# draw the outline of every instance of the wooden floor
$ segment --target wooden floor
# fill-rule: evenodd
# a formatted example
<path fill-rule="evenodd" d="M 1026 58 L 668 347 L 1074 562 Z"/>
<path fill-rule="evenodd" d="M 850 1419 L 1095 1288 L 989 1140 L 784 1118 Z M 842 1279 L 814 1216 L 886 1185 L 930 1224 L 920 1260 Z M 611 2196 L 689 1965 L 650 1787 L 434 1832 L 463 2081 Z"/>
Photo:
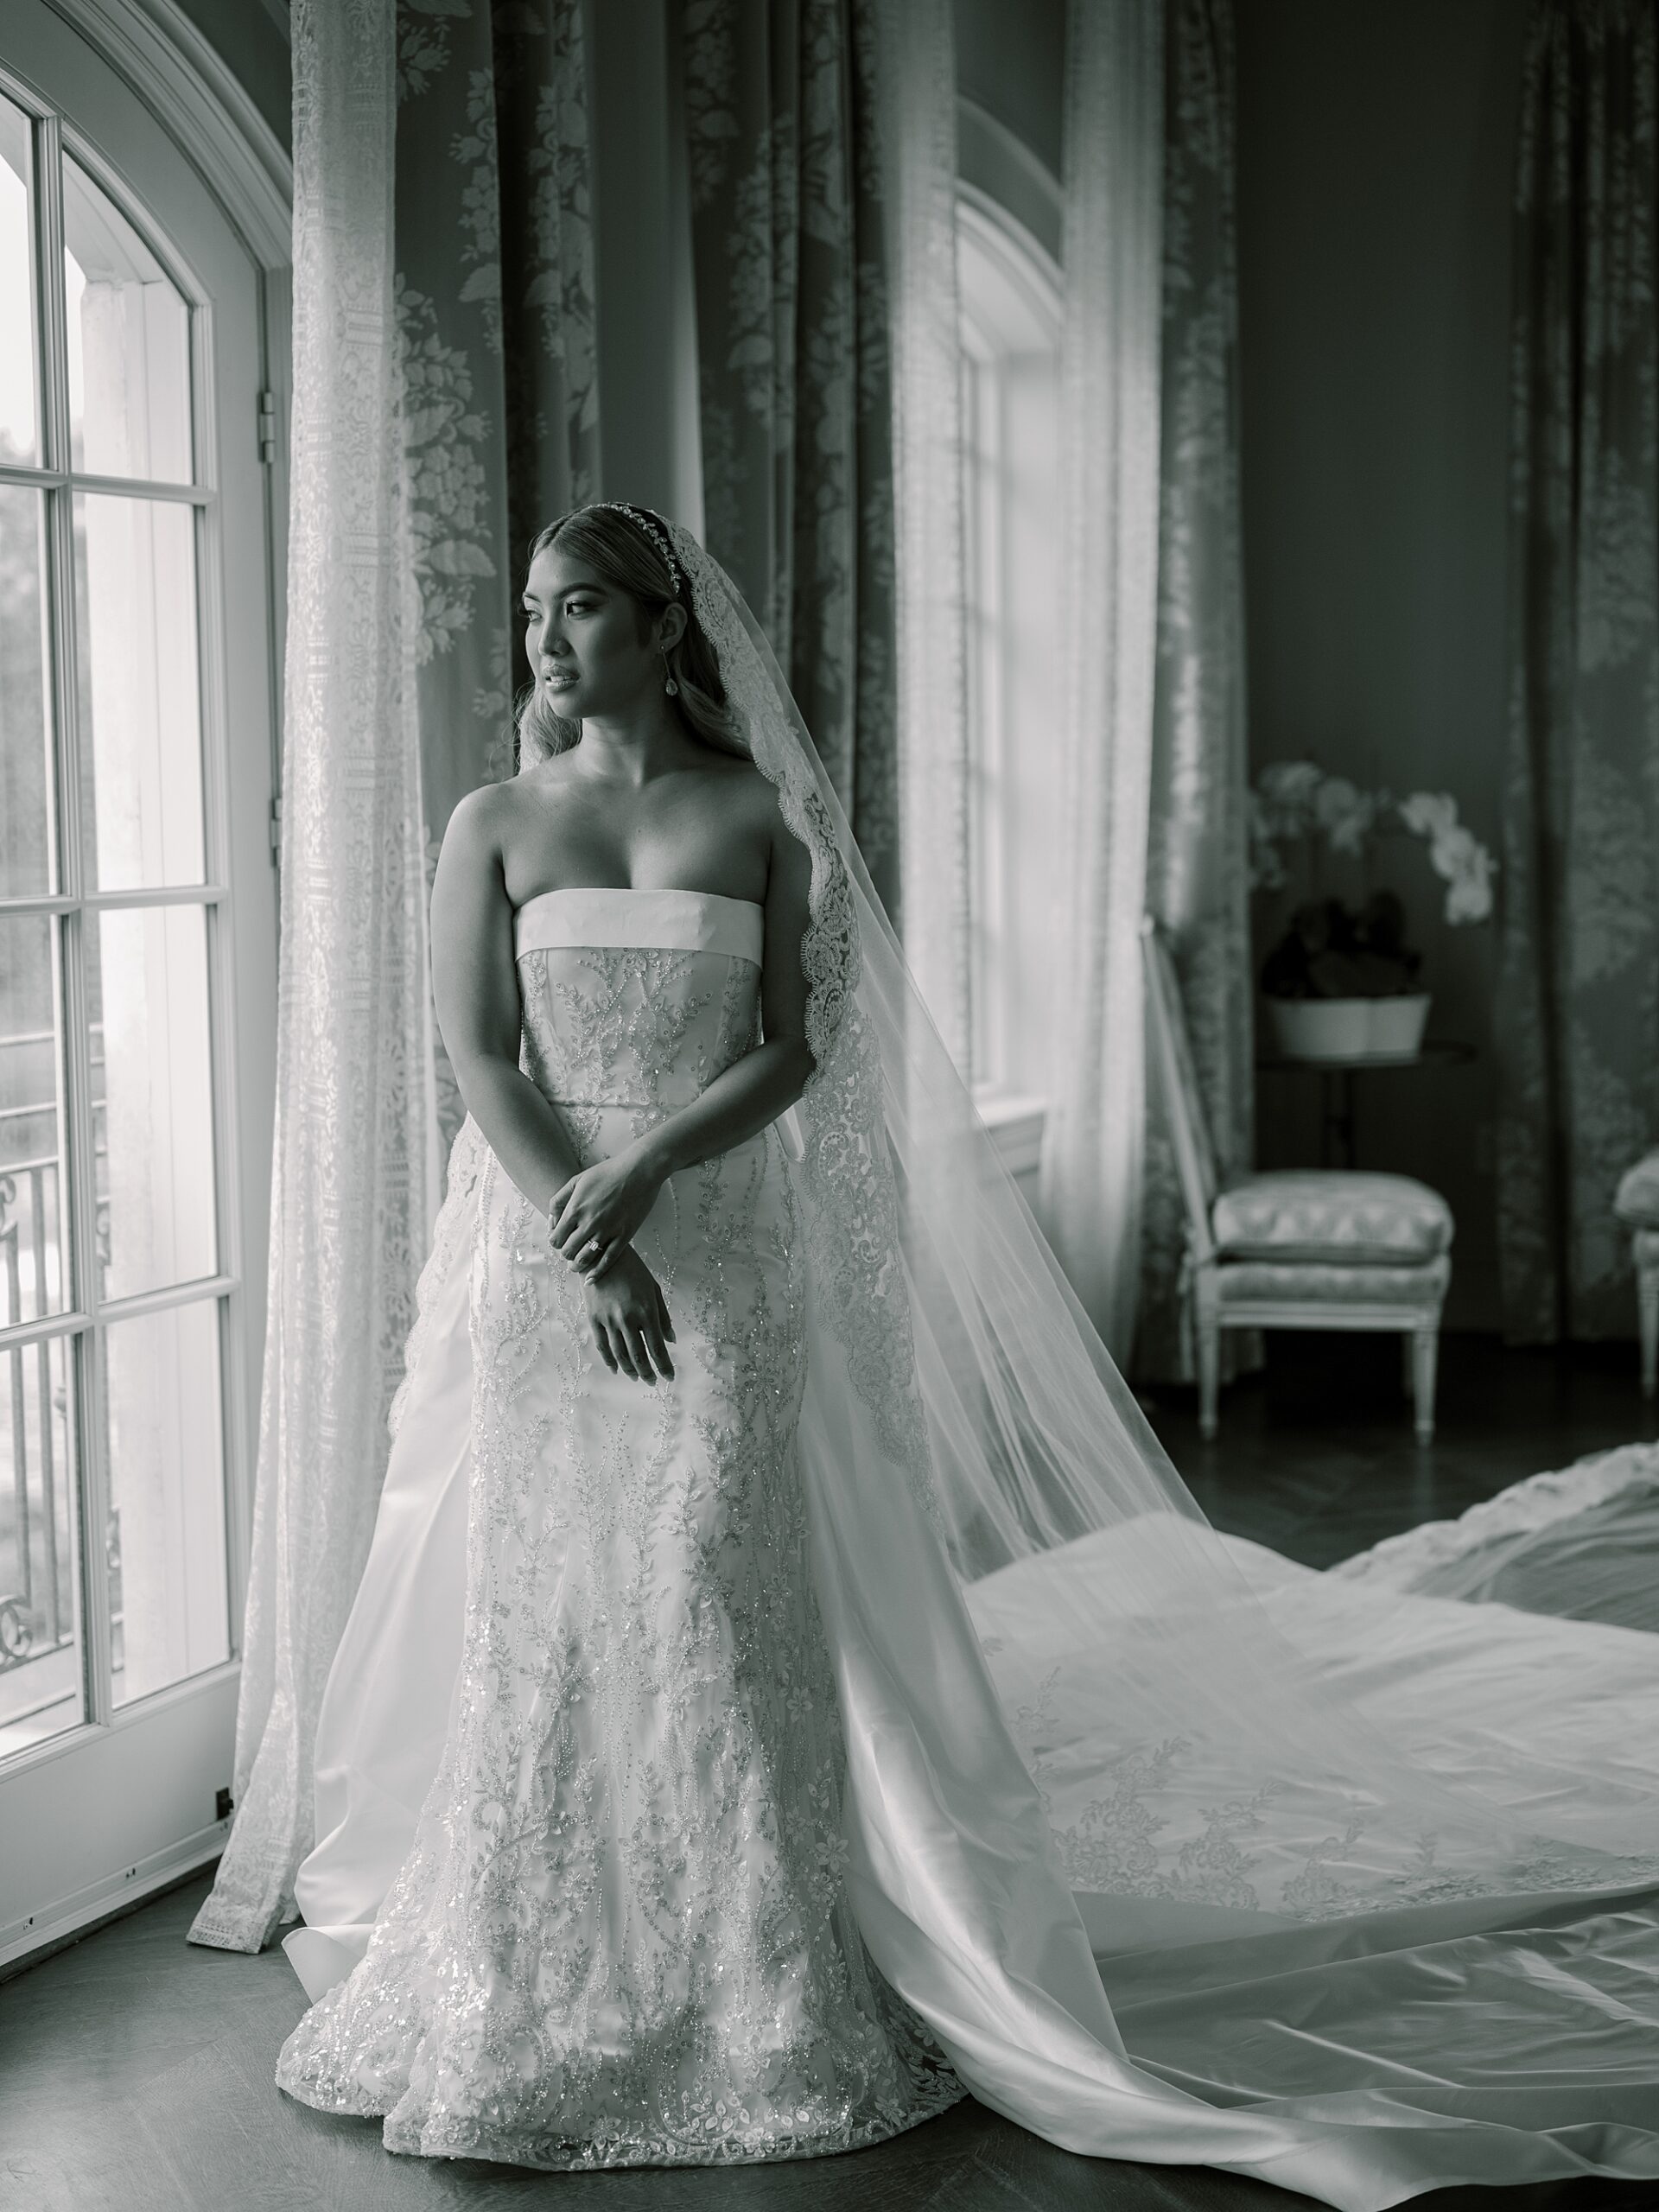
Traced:
<path fill-rule="evenodd" d="M 1442 1345 L 1436 1438 L 1427 1448 L 1414 1445 L 1396 1337 L 1284 1332 L 1268 1337 L 1267 1369 L 1222 1391 L 1218 1438 L 1208 1445 L 1199 1440 L 1192 1391 L 1144 1393 L 1154 1428 L 1211 1522 L 1230 1533 L 1248 1536 L 1305 1565 L 1322 1569 L 1404 1529 L 1448 1517 L 1530 1475 L 1622 1444 L 1659 1440 L 1659 1402 L 1641 1399 L 1634 1343 L 1572 1347 L 1559 1352 L 1506 1351 L 1494 1338 L 1449 1337 Z"/>
<path fill-rule="evenodd" d="M 329 2119 L 289 2102 L 271 2084 L 276 2048 L 302 2012 L 303 1997 L 280 1949 L 253 1958 L 188 1947 L 183 1936 L 208 1880 L 199 1876 L 0 1986 L 0 2212 L 418 2212 L 424 2207 L 505 2208 L 545 2203 L 580 2212 L 1291 2212 L 1308 2199 L 1201 2168 L 1148 2167 L 1071 2157 L 970 2103 L 880 2149 L 783 2166 L 556 2177 L 470 2161 L 391 2158 L 372 2123 Z M 1188 1394 L 1158 1393 L 1154 1419 L 1177 1462 L 1217 1522 L 1319 1567 L 1417 1521 L 1450 1516 L 1518 1478 L 1615 1444 L 1659 1436 L 1659 1420 L 1637 1397 L 1632 1347 L 1554 1355 L 1508 1353 L 1478 1339 L 1451 1339 L 1445 1351 L 1440 1437 L 1425 1453 L 1413 1446 L 1392 1344 L 1353 1338 L 1274 1338 L 1269 1370 L 1224 1394 L 1218 1443 L 1201 1446 Z M 1659 2186 L 1572 2184 L 1518 2191 L 1456 2190 L 1413 2200 L 1428 2212 L 1657 2212 Z"/>

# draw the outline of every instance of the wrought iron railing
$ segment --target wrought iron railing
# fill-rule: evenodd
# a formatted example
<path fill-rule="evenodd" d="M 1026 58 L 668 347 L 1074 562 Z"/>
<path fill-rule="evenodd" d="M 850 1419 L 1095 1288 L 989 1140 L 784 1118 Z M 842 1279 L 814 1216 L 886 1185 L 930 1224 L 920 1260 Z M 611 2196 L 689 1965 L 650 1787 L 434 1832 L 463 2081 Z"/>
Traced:
<path fill-rule="evenodd" d="M 10 1415 L 11 1526 L 0 1533 L 0 1672 L 7 1672 L 63 1647 L 73 1637 L 73 1605 L 66 1547 L 60 1541 L 60 1485 L 73 1478 L 73 1470 L 59 1466 L 57 1440 L 64 1421 L 63 1378 L 53 1376 L 53 1343 L 39 1340 L 7 1348 L 5 1359 Z M 50 1157 L 19 1160 L 0 1173 L 0 1279 L 5 1286 L 1 1324 L 23 1319 L 25 1276 L 35 1289 L 32 1302 L 41 1310 L 49 1277 L 48 1195 L 55 1215 L 57 1161 Z M 34 1418 L 30 1417 L 29 1367 L 34 1366 Z"/>
<path fill-rule="evenodd" d="M 4 1390 L 9 1466 L 0 1465 L 0 1679 L 10 1678 L 3 1717 L 10 1721 L 26 1717 L 29 1693 L 15 1679 L 20 1670 L 52 1657 L 74 1643 L 74 1448 L 67 1400 L 72 1382 L 61 1338 L 0 1346 L 0 1390 Z M 0 1106 L 0 1330 L 51 1311 L 59 1281 L 62 1195 L 58 1160 L 53 1153 L 7 1159 L 6 1136 L 28 1142 L 30 1122 L 56 1117 L 50 1100 Z M 95 1199 L 95 1248 L 101 1276 L 109 1265 L 108 1198 Z M 119 1536 L 112 1517 L 108 1539 L 112 1606 L 119 1607 Z M 51 1033 L 0 1035 L 0 1053 L 51 1042 Z M 101 1101 L 94 1113 L 94 1177 L 104 1152 Z"/>

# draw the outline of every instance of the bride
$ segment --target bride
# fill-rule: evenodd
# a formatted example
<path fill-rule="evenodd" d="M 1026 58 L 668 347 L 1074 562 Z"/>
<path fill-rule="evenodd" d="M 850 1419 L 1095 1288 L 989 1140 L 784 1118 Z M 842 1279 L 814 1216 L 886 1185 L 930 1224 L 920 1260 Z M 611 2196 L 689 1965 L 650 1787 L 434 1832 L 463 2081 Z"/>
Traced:
<path fill-rule="evenodd" d="M 1659 2176 L 1659 1696 L 1649 1637 L 1368 1590 L 1216 1535 L 1168 1465 L 1014 1192 L 925 1011 L 788 690 L 730 581 L 688 533 L 645 509 L 608 502 L 566 515 L 537 541 L 524 595 L 534 689 L 521 715 L 521 773 L 456 809 L 432 892 L 433 983 L 441 1026 L 467 1107 L 421 1291 L 372 1553 L 327 1686 L 316 1743 L 316 1847 L 299 1872 L 290 1955 L 315 2003 L 282 2050 L 279 2085 L 321 2109 L 381 2117 L 389 2149 L 560 2168 L 782 2159 L 874 2143 L 973 2094 L 1074 2152 L 1230 2168 L 1363 2212 L 1452 2182 Z"/>

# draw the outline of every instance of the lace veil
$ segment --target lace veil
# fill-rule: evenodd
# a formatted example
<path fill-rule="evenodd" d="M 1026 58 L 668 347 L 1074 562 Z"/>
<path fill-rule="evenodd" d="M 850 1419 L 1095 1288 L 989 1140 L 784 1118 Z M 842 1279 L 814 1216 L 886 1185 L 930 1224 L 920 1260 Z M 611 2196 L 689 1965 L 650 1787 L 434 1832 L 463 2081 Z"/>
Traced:
<path fill-rule="evenodd" d="M 1088 1726 L 1160 1778 L 1184 1757 L 1243 1802 L 1295 1803 L 1317 1848 L 1302 1853 L 1296 1915 L 1516 1886 L 1612 1884 L 1653 1862 L 1647 1793 L 1534 1791 L 1526 1813 L 1423 1761 L 1416 1744 L 1365 1714 L 1351 1694 L 1355 1625 L 1298 1624 L 1296 1605 L 1262 1596 L 1255 1550 L 1216 1534 L 1166 1456 L 1045 1242 L 931 1020 L 784 676 L 740 590 L 690 531 L 672 524 L 673 542 L 756 763 L 775 785 L 785 823 L 811 853 L 810 921 L 804 940 L 808 1039 L 817 1065 L 797 1109 L 820 1421 L 840 1424 L 819 1511 L 837 1516 L 837 1548 L 872 1621 L 903 1613 L 911 1603 L 887 1521 L 894 1485 L 906 1485 L 969 1605 L 1012 1726 L 1041 1775 L 1045 1682 L 1094 1670 L 1098 1703 Z M 1243 1886 L 1092 1853 L 1102 1886 L 1160 1901 L 1286 1905 Z M 1380 1606 L 1363 1627 L 1363 1664 L 1381 1668 L 1412 1628 Z M 918 1549 L 909 1554 L 912 1581 L 932 1572 Z M 830 1376 L 848 1387 L 831 1409 Z"/>

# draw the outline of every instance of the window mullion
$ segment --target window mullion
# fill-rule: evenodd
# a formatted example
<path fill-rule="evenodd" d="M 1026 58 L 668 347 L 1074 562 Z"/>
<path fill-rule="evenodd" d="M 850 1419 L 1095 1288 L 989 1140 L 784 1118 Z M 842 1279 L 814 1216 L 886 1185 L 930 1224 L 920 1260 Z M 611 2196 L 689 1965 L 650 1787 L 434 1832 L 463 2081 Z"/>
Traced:
<path fill-rule="evenodd" d="M 44 593 L 56 772 L 50 782 L 48 839 L 54 859 L 53 890 L 76 898 L 81 890 L 79 841 L 65 815 L 65 756 L 75 749 L 76 670 L 73 651 L 74 590 L 72 496 L 67 480 L 71 445 L 60 130 L 56 117 L 46 117 L 35 124 L 36 294 L 39 313 L 41 459 L 54 479 L 42 491 L 46 530 Z M 78 791 L 72 781 L 67 790 L 78 823 Z"/>
<path fill-rule="evenodd" d="M 60 1233 L 67 1233 L 73 1305 L 95 1318 L 98 1300 L 94 1140 L 83 913 L 73 905 L 60 913 L 56 925 L 62 1049 L 60 1079 Z M 48 616 L 55 742 L 53 780 L 57 891 L 77 902 L 85 892 L 81 804 L 82 731 L 79 714 L 73 491 L 66 480 L 45 490 Z M 76 1332 L 73 1354 L 86 1719 L 107 1724 L 112 1713 L 112 1654 L 106 1549 L 109 1487 L 103 1404 L 104 1350 L 100 1331 L 95 1325 Z M 42 454 L 48 468 L 67 479 L 71 460 L 61 133 L 55 117 L 37 124 L 37 246 L 41 334 Z"/>
<path fill-rule="evenodd" d="M 226 613 L 220 591 L 222 511 L 215 504 L 199 508 L 196 521 L 200 696 L 202 702 L 204 846 L 207 873 L 226 885 L 231 877 L 228 711 L 224 686 Z M 213 1088 L 214 1162 L 219 1263 L 222 1273 L 240 1279 L 245 1263 L 239 1190 L 241 1185 L 232 994 L 234 908 L 229 898 L 212 903 L 205 915 Z M 238 1289 L 219 1301 L 228 1650 L 239 1649 L 251 1527 L 252 1471 L 246 1446 L 251 1387 L 242 1341 L 245 1300 Z M 193 315 L 194 470 L 198 482 L 219 480 L 218 425 L 212 367 L 212 310 L 199 307 Z"/>

